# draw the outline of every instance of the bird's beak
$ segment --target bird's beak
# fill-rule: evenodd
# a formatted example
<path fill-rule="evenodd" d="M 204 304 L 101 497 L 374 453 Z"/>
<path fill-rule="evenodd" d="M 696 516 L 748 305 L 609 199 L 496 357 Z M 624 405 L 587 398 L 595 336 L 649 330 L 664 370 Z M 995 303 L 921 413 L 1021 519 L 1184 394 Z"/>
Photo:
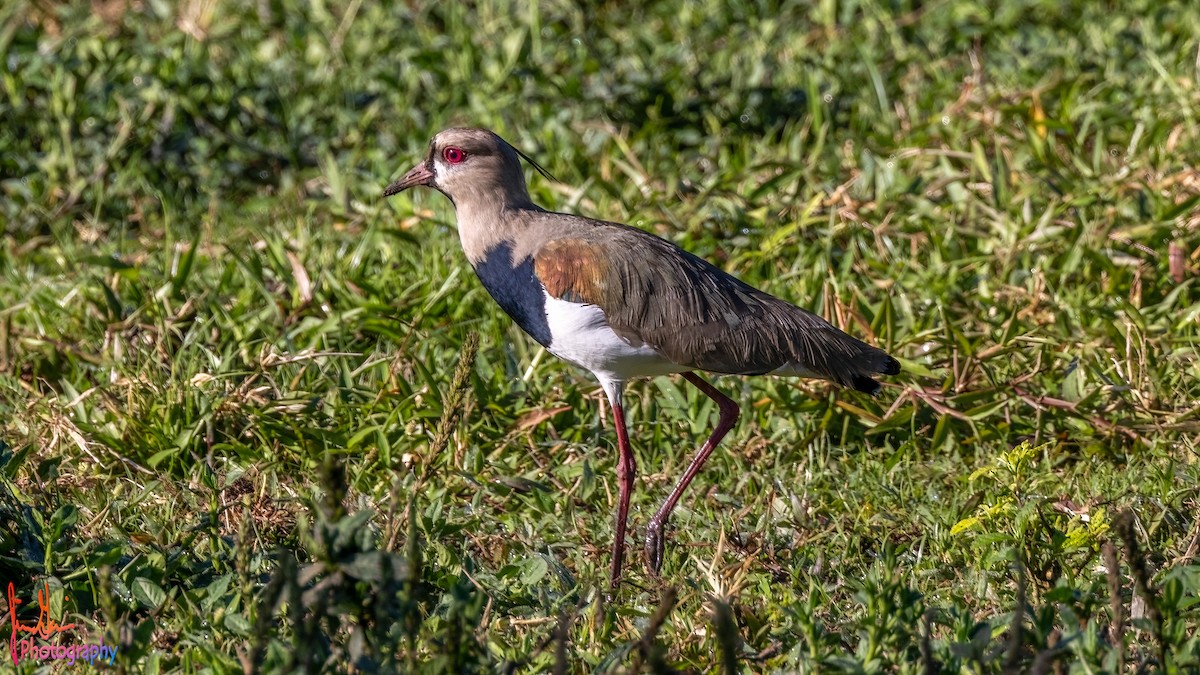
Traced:
<path fill-rule="evenodd" d="M 384 197 L 389 197 L 399 193 L 411 187 L 419 185 L 429 186 L 433 183 L 434 175 L 430 168 L 428 162 L 422 162 L 409 171 L 401 178 L 386 187 L 383 194 Z"/>

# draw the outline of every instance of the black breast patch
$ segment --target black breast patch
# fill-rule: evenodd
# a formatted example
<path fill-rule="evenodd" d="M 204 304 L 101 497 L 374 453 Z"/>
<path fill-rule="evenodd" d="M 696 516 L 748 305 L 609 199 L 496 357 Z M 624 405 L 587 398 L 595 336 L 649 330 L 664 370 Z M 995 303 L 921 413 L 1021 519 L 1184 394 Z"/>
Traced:
<path fill-rule="evenodd" d="M 533 257 L 527 257 L 514 264 L 511 244 L 505 243 L 488 250 L 481 262 L 474 266 L 474 270 L 487 291 L 506 313 L 528 334 L 542 346 L 548 347 L 552 339 L 545 312 L 545 290 L 535 275 Z"/>

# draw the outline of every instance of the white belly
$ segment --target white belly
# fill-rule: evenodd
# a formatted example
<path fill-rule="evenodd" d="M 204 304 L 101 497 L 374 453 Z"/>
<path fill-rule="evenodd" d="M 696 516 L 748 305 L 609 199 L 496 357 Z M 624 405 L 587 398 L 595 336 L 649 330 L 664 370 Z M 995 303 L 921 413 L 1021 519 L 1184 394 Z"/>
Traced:
<path fill-rule="evenodd" d="M 635 345 L 620 336 L 609 327 L 603 311 L 594 305 L 574 303 L 554 298 L 546 294 L 545 309 L 552 340 L 547 349 L 556 356 L 590 371 L 602 380 L 624 382 L 635 377 L 664 375 L 692 370 L 666 360 L 650 345 Z"/>

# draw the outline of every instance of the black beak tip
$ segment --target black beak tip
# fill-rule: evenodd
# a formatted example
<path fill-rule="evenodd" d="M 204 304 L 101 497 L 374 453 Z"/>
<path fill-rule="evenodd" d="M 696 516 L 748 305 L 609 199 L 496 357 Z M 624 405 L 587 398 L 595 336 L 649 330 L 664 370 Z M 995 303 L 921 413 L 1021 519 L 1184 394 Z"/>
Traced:
<path fill-rule="evenodd" d="M 390 197 L 416 185 L 421 185 L 428 186 L 433 184 L 434 175 L 430 167 L 426 164 L 419 164 L 399 179 L 389 185 L 384 189 L 383 196 L 385 198 Z"/>

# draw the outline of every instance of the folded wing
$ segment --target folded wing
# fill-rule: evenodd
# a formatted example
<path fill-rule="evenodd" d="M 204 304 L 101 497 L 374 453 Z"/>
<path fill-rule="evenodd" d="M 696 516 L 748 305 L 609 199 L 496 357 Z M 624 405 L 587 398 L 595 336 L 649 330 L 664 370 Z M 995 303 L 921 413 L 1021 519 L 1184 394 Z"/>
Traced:
<path fill-rule="evenodd" d="M 879 388 L 871 375 L 899 373 L 899 364 L 885 352 L 853 338 L 812 313 L 749 286 L 669 242 L 632 227 L 573 216 L 569 234 L 551 239 L 534 254 L 535 273 L 551 296 L 573 302 L 593 304 L 602 310 L 614 332 L 632 343 L 650 345 L 671 362 L 694 369 L 718 373 L 752 375 L 774 372 L 823 378 L 872 394 Z"/>

